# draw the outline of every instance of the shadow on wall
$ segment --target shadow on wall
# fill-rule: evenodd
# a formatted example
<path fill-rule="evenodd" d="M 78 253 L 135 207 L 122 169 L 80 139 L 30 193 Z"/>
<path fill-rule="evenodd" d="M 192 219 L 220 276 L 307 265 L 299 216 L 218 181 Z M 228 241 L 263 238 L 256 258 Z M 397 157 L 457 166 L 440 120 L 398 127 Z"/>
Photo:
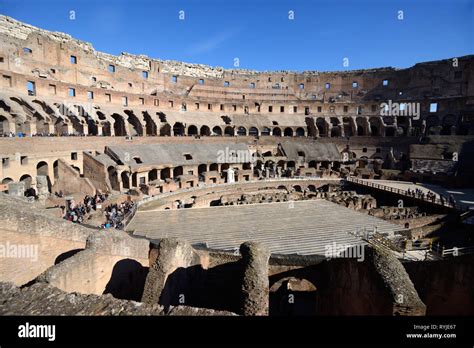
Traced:
<path fill-rule="evenodd" d="M 114 266 L 112 272 L 111 277 L 106 286 L 103 294 L 110 294 L 115 298 L 128 300 L 141 301 L 143 293 L 146 277 L 148 273 L 148 267 L 144 267 L 138 262 L 132 259 L 124 259 L 117 262 Z"/>
<path fill-rule="evenodd" d="M 61 254 L 57 256 L 54 262 L 54 265 L 56 265 L 65 260 L 73 256 L 84 249 L 75 249 L 68 251 Z"/>
<path fill-rule="evenodd" d="M 241 288 L 243 280 L 243 266 L 240 260 L 213 267 L 207 270 L 202 268 L 200 264 L 186 268 L 179 268 L 172 273 L 167 277 L 165 285 L 160 297 L 159 303 L 165 307 L 182 305 L 219 310 L 224 310 L 239 313 L 241 309 L 241 300 L 242 296 Z"/>

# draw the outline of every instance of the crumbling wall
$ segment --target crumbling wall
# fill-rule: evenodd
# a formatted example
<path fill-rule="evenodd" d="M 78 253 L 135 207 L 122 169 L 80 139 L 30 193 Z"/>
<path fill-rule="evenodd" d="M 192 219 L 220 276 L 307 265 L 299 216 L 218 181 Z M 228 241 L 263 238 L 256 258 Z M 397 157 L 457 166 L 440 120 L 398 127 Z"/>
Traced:
<path fill-rule="evenodd" d="M 64 291 L 71 292 L 77 292 L 85 294 L 101 294 L 110 293 L 116 298 L 140 300 L 146 276 L 148 272 L 148 261 L 146 257 L 148 250 L 148 244 L 146 240 L 133 238 L 121 231 L 109 230 L 105 231 L 97 231 L 91 234 L 87 240 L 86 249 L 78 253 L 55 266 L 50 268 L 38 277 L 35 281 L 48 283 Z"/>
<path fill-rule="evenodd" d="M 427 307 L 426 315 L 474 315 L 474 293 L 472 287 L 474 283 L 474 255 L 465 255 L 437 261 L 410 262 L 403 264 L 420 296 Z"/>
<path fill-rule="evenodd" d="M 102 192 L 112 192 L 112 187 L 108 177 L 107 168 L 103 164 L 96 160 L 91 155 L 84 151 L 83 155 L 83 159 L 84 177 L 88 179 L 93 185 L 96 188 Z"/>
<path fill-rule="evenodd" d="M 96 191 L 96 189 L 89 179 L 85 178 L 82 178 L 78 172 L 63 160 L 59 158 L 58 163 L 58 175 L 53 186 L 53 191 L 57 192 L 61 191 L 65 194 L 70 194 L 80 192 L 83 194 L 94 195 Z"/>

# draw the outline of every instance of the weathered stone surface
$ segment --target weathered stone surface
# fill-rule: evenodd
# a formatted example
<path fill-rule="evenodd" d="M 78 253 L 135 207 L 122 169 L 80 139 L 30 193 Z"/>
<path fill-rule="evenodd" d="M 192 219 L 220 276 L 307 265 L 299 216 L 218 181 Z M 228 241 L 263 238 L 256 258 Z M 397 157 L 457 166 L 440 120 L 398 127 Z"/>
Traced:
<path fill-rule="evenodd" d="M 194 250 L 188 242 L 174 238 L 167 238 L 160 241 L 158 245 L 151 244 L 152 251 L 150 253 L 150 257 L 156 259 L 150 267 L 146 281 L 142 299 L 142 302 L 153 304 L 154 303 L 169 305 L 172 300 L 168 297 L 171 295 L 167 288 L 175 286 L 167 282 L 168 278 L 171 274 L 179 269 L 184 269 L 184 271 L 179 273 L 180 278 L 186 277 L 186 268 L 201 264 L 200 256 Z M 183 283 L 187 279 L 178 279 L 174 281 Z"/>
<path fill-rule="evenodd" d="M 86 295 L 75 293 L 67 293 L 49 285 L 40 283 L 24 288 L 20 288 L 10 283 L 6 283 L 0 282 L 0 315 L 85 315 L 89 316 L 106 315 L 185 315 L 189 316 L 194 315 L 199 316 L 216 315 L 221 316 L 235 314 L 228 312 L 182 306 L 175 308 L 174 307 L 165 313 L 164 307 L 156 304 L 151 305 L 133 301 L 122 300 L 116 299 L 110 295 Z"/>
<path fill-rule="evenodd" d="M 268 263 L 270 254 L 268 250 L 258 243 L 250 242 L 246 242 L 241 245 L 240 250 L 242 257 L 242 262 L 244 266 L 244 274 L 242 288 L 242 313 L 247 316 L 264 315 L 268 315 L 269 307 L 269 291 L 268 268 Z"/>

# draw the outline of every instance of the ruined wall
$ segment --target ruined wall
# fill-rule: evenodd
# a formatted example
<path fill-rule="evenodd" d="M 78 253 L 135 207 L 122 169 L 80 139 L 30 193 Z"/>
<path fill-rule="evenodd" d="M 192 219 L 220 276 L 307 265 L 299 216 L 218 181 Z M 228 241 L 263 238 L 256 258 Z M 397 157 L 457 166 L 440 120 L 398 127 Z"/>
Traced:
<path fill-rule="evenodd" d="M 474 284 L 474 259 L 473 255 L 465 255 L 437 261 L 404 263 L 404 266 L 410 276 L 419 295 L 427 307 L 427 315 L 474 315 L 474 294 L 472 288 L 472 284 Z"/>
<path fill-rule="evenodd" d="M 91 154 L 84 152 L 83 157 L 84 177 L 88 179 L 92 183 L 94 187 L 102 192 L 108 192 L 112 191 L 112 188 L 107 171 L 107 168 L 101 163 L 95 159 Z"/>
<path fill-rule="evenodd" d="M 66 292 L 77 292 L 85 294 L 104 294 L 109 293 L 118 298 L 140 300 L 142 294 L 145 278 L 148 272 L 148 261 L 147 257 L 148 249 L 148 241 L 131 237 L 121 231 L 108 230 L 106 231 L 97 231 L 90 235 L 87 241 L 86 249 L 76 254 L 72 257 L 49 269 L 39 276 L 36 281 L 50 284 Z"/>
<path fill-rule="evenodd" d="M 52 188 L 53 192 L 57 192 L 61 191 L 65 194 L 70 194 L 74 193 L 79 192 L 90 195 L 95 195 L 96 189 L 90 180 L 86 178 L 81 177 L 79 172 L 78 172 L 68 164 L 64 161 L 60 159 L 58 162 L 58 175 L 55 183 Z"/>

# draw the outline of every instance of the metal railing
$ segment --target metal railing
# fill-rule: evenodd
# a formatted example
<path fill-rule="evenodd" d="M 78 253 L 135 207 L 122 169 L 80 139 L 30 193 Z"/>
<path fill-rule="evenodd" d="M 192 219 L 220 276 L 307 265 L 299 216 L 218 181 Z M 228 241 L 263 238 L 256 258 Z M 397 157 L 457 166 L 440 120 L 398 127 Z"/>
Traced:
<path fill-rule="evenodd" d="M 401 195 L 414 199 L 416 199 L 421 201 L 438 205 L 463 211 L 470 211 L 470 206 L 462 204 L 456 203 L 452 204 L 446 200 L 442 200 L 437 197 L 435 199 L 431 199 L 424 195 L 414 195 L 409 193 L 408 190 L 401 189 L 390 186 L 385 185 L 372 182 L 362 179 L 352 177 L 348 177 L 344 179 L 345 181 L 385 191 Z"/>

